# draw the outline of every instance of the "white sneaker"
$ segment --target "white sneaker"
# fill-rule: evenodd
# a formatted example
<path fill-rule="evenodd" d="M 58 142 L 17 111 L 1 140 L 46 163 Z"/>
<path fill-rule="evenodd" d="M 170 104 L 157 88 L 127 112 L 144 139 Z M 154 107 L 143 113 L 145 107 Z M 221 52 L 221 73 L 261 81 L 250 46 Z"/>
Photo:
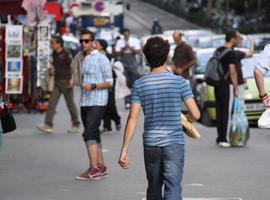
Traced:
<path fill-rule="evenodd" d="M 78 126 L 72 126 L 69 130 L 68 128 L 68 133 L 80 133 L 81 131 L 80 127 Z"/>
<path fill-rule="evenodd" d="M 52 133 L 52 127 L 51 127 L 46 124 L 40 124 L 42 125 L 38 125 L 37 128 L 38 129 L 43 132 L 46 133 Z"/>
<path fill-rule="evenodd" d="M 131 105 L 130 103 L 126 103 L 125 106 L 126 109 L 129 109 Z"/>
<path fill-rule="evenodd" d="M 227 148 L 232 146 L 231 145 L 231 144 L 227 142 L 218 142 L 218 146 Z"/>

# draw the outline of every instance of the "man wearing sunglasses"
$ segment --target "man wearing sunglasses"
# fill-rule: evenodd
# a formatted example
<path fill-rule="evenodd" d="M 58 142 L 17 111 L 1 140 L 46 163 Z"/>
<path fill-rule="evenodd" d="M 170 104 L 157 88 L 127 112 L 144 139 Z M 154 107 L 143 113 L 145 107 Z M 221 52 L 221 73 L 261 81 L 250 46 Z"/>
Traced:
<path fill-rule="evenodd" d="M 77 53 L 73 59 L 71 64 L 72 68 L 72 74 L 71 85 L 75 85 L 80 87 L 82 84 L 82 67 L 84 58 L 91 53 L 93 46 L 93 42 L 91 39 L 91 34 L 93 34 L 93 33 L 87 30 L 82 30 L 80 34 L 80 39 L 79 41 L 81 45 L 81 51 Z"/>
<path fill-rule="evenodd" d="M 75 178 L 78 180 L 97 180 L 107 176 L 107 168 L 104 163 L 99 128 L 108 100 L 108 88 L 112 87 L 113 82 L 112 73 L 112 68 L 110 62 L 106 56 L 102 54 L 94 48 L 94 42 L 95 36 L 91 31 L 85 30 L 81 32 L 80 40 L 82 51 L 77 54 L 72 62 L 73 72 L 73 84 L 79 85 L 81 88 L 81 98 L 80 102 L 81 110 L 81 117 L 84 128 L 82 136 L 87 148 L 87 150 L 89 161 L 89 166 L 85 172 Z"/>

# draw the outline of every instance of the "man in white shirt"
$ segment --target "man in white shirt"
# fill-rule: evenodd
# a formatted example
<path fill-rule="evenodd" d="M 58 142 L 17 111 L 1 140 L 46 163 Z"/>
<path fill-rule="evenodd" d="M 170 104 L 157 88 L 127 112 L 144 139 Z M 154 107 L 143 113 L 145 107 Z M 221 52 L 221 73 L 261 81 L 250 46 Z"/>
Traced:
<path fill-rule="evenodd" d="M 266 92 L 265 90 L 264 81 L 264 76 L 269 70 L 270 72 L 270 44 L 268 44 L 260 54 L 256 65 L 254 71 L 254 75 L 256 82 L 257 87 L 259 92 L 259 96 L 265 106 L 270 106 L 270 98 Z"/>
<path fill-rule="evenodd" d="M 118 40 L 115 46 L 115 50 L 116 56 L 119 56 L 122 63 L 124 67 L 125 71 L 124 73 L 127 79 L 127 84 L 129 88 L 132 88 L 134 81 L 138 79 L 140 75 L 138 71 L 139 65 L 136 56 L 138 54 L 140 54 L 141 50 L 140 43 L 138 39 L 131 37 L 130 38 L 130 33 L 129 29 L 124 29 L 122 33 L 124 37 L 122 39 Z M 127 110 L 130 106 L 130 95 L 125 97 L 125 103 Z"/>

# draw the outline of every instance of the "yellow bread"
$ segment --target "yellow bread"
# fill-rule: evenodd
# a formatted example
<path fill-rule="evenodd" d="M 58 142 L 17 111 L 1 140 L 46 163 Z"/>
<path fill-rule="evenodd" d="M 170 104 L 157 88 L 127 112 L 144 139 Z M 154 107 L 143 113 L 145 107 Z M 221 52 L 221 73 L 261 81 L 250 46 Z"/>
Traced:
<path fill-rule="evenodd" d="M 193 125 L 192 123 L 188 121 L 186 117 L 182 114 L 181 115 L 181 120 L 184 132 L 190 137 L 195 139 L 199 139 L 200 137 L 200 135 L 198 131 Z"/>

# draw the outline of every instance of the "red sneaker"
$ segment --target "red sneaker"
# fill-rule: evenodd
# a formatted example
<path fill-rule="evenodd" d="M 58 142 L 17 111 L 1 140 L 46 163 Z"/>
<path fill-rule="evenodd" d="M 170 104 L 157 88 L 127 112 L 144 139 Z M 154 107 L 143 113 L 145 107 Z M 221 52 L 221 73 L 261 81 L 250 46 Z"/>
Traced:
<path fill-rule="evenodd" d="M 104 176 L 104 178 L 108 176 L 108 174 L 107 167 L 105 165 L 101 164 L 99 164 L 98 167 L 100 171 L 100 174 L 103 179 Z"/>
<path fill-rule="evenodd" d="M 89 174 L 91 169 L 89 167 L 87 170 L 80 175 L 76 177 L 76 180 L 90 180 Z"/>
<path fill-rule="evenodd" d="M 88 175 L 90 179 L 97 180 L 101 179 L 101 172 L 99 168 L 91 168 L 89 174 Z"/>

